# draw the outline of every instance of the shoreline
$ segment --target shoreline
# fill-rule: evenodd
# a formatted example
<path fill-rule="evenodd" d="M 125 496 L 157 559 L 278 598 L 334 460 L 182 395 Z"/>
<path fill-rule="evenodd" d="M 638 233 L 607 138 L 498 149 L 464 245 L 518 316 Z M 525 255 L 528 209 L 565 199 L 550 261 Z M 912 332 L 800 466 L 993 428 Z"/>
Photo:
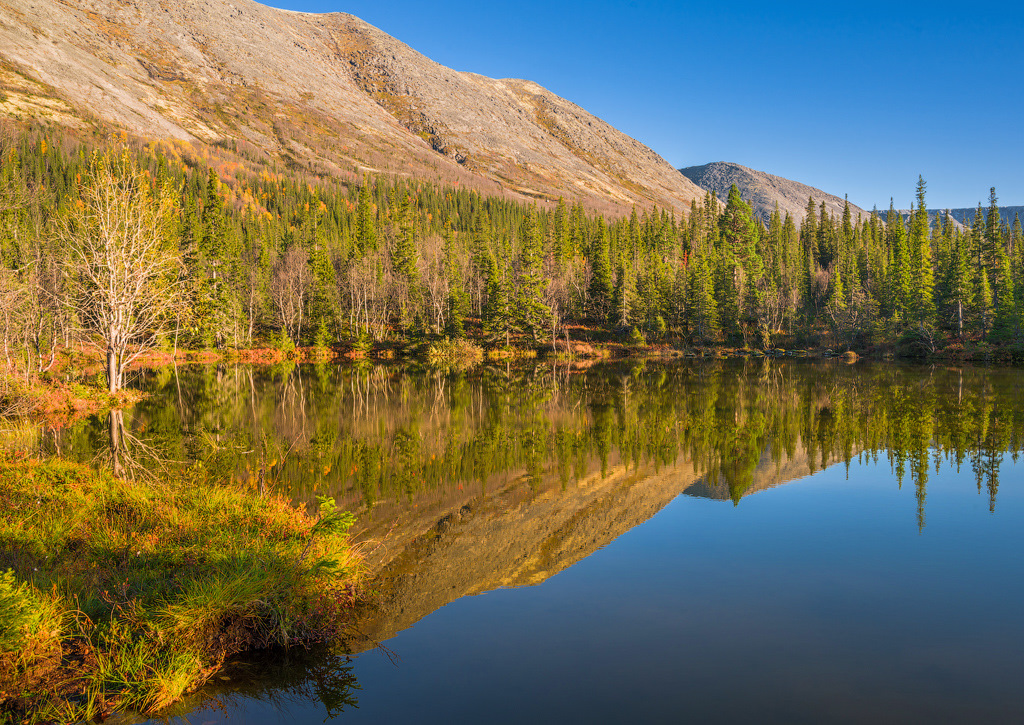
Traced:
<path fill-rule="evenodd" d="M 50 461 L 0 455 L 0 536 L 6 543 L 0 567 L 0 714 L 18 720 L 69 722 L 104 717 L 117 710 L 154 711 L 171 704 L 209 680 L 229 656 L 250 650 L 338 639 L 357 601 L 361 574 L 358 554 L 349 547 L 347 531 L 352 517 L 334 509 L 333 499 L 324 499 L 316 517 L 291 505 L 285 498 L 212 480 L 194 466 L 185 474 L 144 482 L 131 482 L 63 460 Z"/>
<path fill-rule="evenodd" d="M 790 359 L 835 360 L 851 363 L 861 359 L 916 363 L 1024 365 L 1024 345 L 994 346 L 984 342 L 955 342 L 926 355 L 900 354 L 893 344 L 843 350 L 827 347 L 775 347 L 767 349 L 721 345 L 682 345 L 675 341 L 638 346 L 612 340 L 590 341 L 573 340 L 539 345 L 513 345 L 509 347 L 484 347 L 471 337 L 450 341 L 446 338 L 413 345 L 377 344 L 363 351 L 344 347 L 302 347 L 286 350 L 271 347 L 213 350 L 152 351 L 138 357 L 128 371 L 183 365 L 246 364 L 262 365 L 341 362 L 393 363 L 419 365 L 441 370 L 469 370 L 483 363 L 548 359 L 591 365 L 603 360 L 644 359 Z M 62 428 L 86 416 L 132 406 L 145 395 L 126 387 L 112 395 L 100 386 L 74 380 L 103 374 L 99 355 L 84 357 L 80 349 L 62 351 L 60 363 L 53 371 L 28 378 L 0 374 L 0 419 L 24 418 L 43 419 L 52 427 Z"/>

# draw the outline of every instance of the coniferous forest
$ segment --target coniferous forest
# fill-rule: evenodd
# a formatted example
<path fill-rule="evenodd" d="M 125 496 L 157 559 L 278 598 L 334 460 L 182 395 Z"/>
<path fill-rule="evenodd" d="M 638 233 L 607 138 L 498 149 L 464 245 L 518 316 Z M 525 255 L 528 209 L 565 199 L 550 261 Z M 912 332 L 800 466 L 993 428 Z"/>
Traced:
<path fill-rule="evenodd" d="M 709 195 L 684 216 L 649 207 L 618 218 L 597 216 L 571 200 L 524 203 L 422 181 L 383 177 L 342 180 L 246 162 L 244 155 L 200 153 L 183 145 L 111 144 L 99 151 L 40 133 L 7 133 L 0 170 L 0 303 L 6 368 L 28 374 L 47 369 L 57 348 L 100 333 L 115 367 L 123 367 L 137 348 L 158 345 L 183 349 L 313 346 L 368 350 L 375 345 L 407 346 L 430 339 L 470 337 L 486 346 L 570 349 L 573 341 L 753 348 L 825 347 L 924 356 L 946 352 L 1021 357 L 1024 257 L 1020 219 L 1001 216 L 995 189 L 967 227 L 947 216 L 928 219 L 925 181 L 919 178 L 909 220 L 893 209 L 864 218 L 833 217 L 811 197 L 803 221 L 775 212 L 766 226 L 756 220 L 734 186 L 725 201 Z M 124 283 L 146 286 L 150 294 L 134 304 L 148 312 L 113 334 L 109 301 L 97 302 L 97 292 L 116 283 L 97 274 L 116 265 L 147 270 L 148 278 Z M 122 227 L 147 228 L 151 242 L 133 258 L 98 260 L 107 216 L 134 214 Z"/>

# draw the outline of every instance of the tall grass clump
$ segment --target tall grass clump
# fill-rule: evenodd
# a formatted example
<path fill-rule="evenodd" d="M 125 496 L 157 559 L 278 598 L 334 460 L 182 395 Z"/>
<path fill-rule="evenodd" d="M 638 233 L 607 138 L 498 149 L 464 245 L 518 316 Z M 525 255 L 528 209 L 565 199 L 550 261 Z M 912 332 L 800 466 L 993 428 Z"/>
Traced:
<path fill-rule="evenodd" d="M 426 346 L 425 353 L 426 363 L 432 367 L 446 369 L 469 369 L 481 363 L 483 359 L 483 350 L 480 346 L 465 338 L 445 338 L 432 341 Z"/>
<path fill-rule="evenodd" d="M 0 675 L 1 718 L 73 720 L 122 709 L 150 712 L 165 707 L 206 681 L 230 655 L 250 649 L 338 638 L 355 597 L 358 560 L 346 544 L 351 515 L 336 510 L 333 499 L 322 499 L 315 515 L 296 509 L 287 500 L 215 481 L 197 467 L 158 482 L 134 483 L 71 462 L 0 458 Z"/>
<path fill-rule="evenodd" d="M 59 601 L 40 594 L 33 586 L 18 579 L 12 569 L 0 573 L 0 681 L 6 686 L 0 687 L 0 694 L 10 696 L 6 684 L 19 682 L 30 676 L 32 668 L 60 653 L 60 641 L 66 617 Z"/>

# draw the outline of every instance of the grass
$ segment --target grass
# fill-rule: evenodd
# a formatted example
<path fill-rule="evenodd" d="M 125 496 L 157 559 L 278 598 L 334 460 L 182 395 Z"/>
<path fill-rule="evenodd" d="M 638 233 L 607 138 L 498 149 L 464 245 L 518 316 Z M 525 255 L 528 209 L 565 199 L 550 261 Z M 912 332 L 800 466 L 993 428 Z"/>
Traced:
<path fill-rule="evenodd" d="M 323 499 L 316 516 L 295 509 L 287 500 L 212 481 L 199 467 L 156 483 L 137 484 L 69 462 L 0 457 L 0 719 L 74 721 L 105 714 L 115 709 L 149 712 L 165 707 L 205 682 L 230 655 L 250 649 L 338 638 L 354 600 L 358 561 L 346 543 L 351 517 L 334 509 L 333 499 Z"/>
<path fill-rule="evenodd" d="M 431 367 L 449 369 L 469 369 L 479 364 L 483 359 L 483 349 L 475 343 L 465 338 L 445 338 L 438 340 L 432 341 L 427 345 L 424 355 L 426 361 Z"/>

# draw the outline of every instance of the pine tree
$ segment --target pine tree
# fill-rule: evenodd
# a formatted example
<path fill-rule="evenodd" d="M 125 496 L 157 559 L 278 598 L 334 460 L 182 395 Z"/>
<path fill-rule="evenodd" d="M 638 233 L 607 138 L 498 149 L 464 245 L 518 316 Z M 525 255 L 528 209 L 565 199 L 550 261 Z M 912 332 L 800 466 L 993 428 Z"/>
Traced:
<path fill-rule="evenodd" d="M 376 250 L 378 245 L 377 240 L 376 217 L 371 192 L 371 183 L 368 176 L 364 176 L 363 181 L 359 189 L 356 223 L 356 248 L 360 257 Z"/>
<path fill-rule="evenodd" d="M 995 303 L 995 314 L 992 332 L 993 338 L 998 341 L 1007 341 L 1014 338 L 1017 327 L 1017 311 L 1015 307 L 1014 282 L 1008 256 L 1004 254 L 1001 257 L 1001 267 Z"/>
<path fill-rule="evenodd" d="M 886 233 L 887 245 L 890 251 L 889 276 L 890 287 L 888 297 L 892 319 L 905 320 L 911 307 L 912 287 L 910 255 L 902 216 L 895 211 L 891 200 L 886 223 Z"/>
<path fill-rule="evenodd" d="M 543 248 L 537 216 L 536 207 L 531 207 L 523 223 L 520 236 L 521 247 L 515 309 L 518 329 L 530 334 L 535 342 L 540 341 L 540 333 L 545 327 L 550 316 L 550 310 L 543 300 L 546 283 L 542 271 L 542 258 Z"/>
<path fill-rule="evenodd" d="M 690 276 L 687 287 L 688 294 L 687 305 L 687 313 L 691 333 L 695 339 L 706 342 L 716 340 L 719 334 L 719 323 L 712 268 L 707 255 L 696 250 L 690 265 Z"/>
<path fill-rule="evenodd" d="M 964 332 L 965 319 L 973 305 L 973 292 L 970 268 L 970 251 L 968 241 L 964 234 L 958 232 L 952 241 L 948 259 L 945 287 L 948 295 L 948 304 L 952 320 L 952 325 L 958 337 L 962 337 Z M 947 211 L 945 224 L 946 228 L 952 231 L 953 226 L 951 217 Z"/>
<path fill-rule="evenodd" d="M 451 224 L 445 226 L 444 240 L 445 244 L 445 273 L 447 278 L 448 294 L 446 315 L 447 325 L 445 332 L 449 337 L 460 338 L 465 336 L 464 320 L 469 312 L 470 304 L 463 280 L 457 256 L 456 246 Z"/>
<path fill-rule="evenodd" d="M 934 272 L 932 262 L 931 243 L 927 210 L 925 203 L 925 184 L 923 177 L 919 176 L 916 195 L 917 202 L 916 211 L 912 209 L 911 225 L 908 243 L 910 254 L 911 273 L 910 278 L 911 283 L 909 313 L 911 320 L 921 324 L 933 324 L 935 314 L 934 289 Z"/>
<path fill-rule="evenodd" d="M 597 230 L 593 237 L 590 248 L 589 256 L 591 267 L 591 279 L 588 291 L 590 313 L 596 320 L 607 321 L 611 307 L 611 299 L 613 291 L 612 273 L 609 257 L 609 244 L 608 231 L 603 218 L 599 218 Z"/>

